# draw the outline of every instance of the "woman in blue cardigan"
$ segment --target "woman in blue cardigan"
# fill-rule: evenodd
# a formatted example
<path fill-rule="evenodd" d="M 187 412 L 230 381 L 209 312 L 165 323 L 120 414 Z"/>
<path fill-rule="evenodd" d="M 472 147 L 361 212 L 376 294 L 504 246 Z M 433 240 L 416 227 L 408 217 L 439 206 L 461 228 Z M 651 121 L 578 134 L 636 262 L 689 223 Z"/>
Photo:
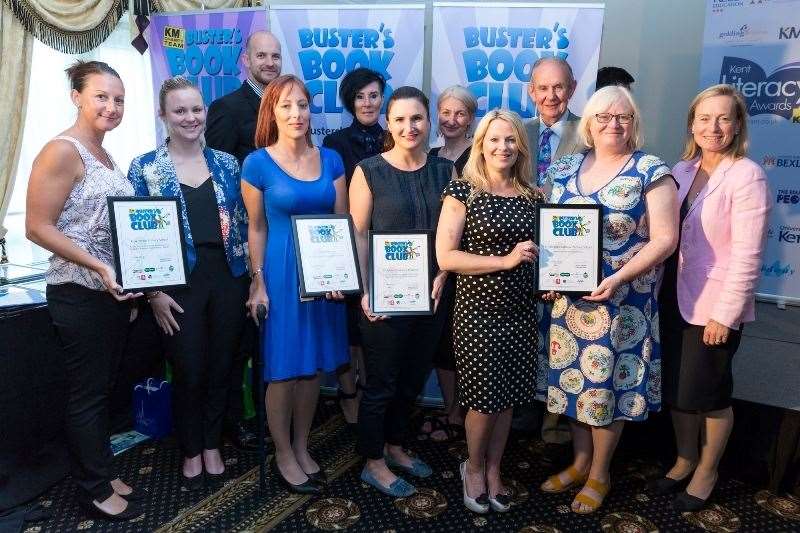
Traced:
<path fill-rule="evenodd" d="M 205 473 L 211 479 L 224 475 L 225 467 L 220 452 L 222 426 L 232 363 L 245 321 L 245 303 L 249 289 L 246 261 L 246 213 L 240 193 L 240 169 L 237 161 L 232 155 L 205 147 L 204 138 L 206 111 L 200 91 L 185 78 L 176 77 L 164 81 L 159 94 L 160 114 L 170 136 L 157 149 L 133 159 L 128 176 L 138 196 L 175 196 L 179 199 L 190 273 L 188 287 L 166 291 L 150 292 L 147 296 L 158 324 L 165 334 L 168 355 L 173 366 L 174 408 L 176 430 L 184 455 L 183 469 L 184 485 L 189 491 L 202 487 Z"/>

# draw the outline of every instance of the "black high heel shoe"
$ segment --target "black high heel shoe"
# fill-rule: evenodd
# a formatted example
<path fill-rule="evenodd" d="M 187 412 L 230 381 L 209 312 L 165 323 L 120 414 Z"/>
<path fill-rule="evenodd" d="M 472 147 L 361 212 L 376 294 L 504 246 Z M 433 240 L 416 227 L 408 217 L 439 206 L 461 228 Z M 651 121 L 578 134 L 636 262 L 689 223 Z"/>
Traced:
<path fill-rule="evenodd" d="M 708 498 L 704 499 L 690 495 L 684 490 L 675 497 L 672 503 L 673 509 L 678 512 L 696 512 L 704 509 L 711 496 L 711 493 Z"/>
<path fill-rule="evenodd" d="M 201 473 L 196 475 L 192 477 L 188 477 L 182 474 L 182 487 L 186 488 L 187 491 L 191 492 L 199 490 L 203 488 L 204 484 L 204 476 L 202 471 Z"/>
<path fill-rule="evenodd" d="M 129 501 L 127 506 L 124 511 L 116 514 L 111 514 L 104 511 L 98 507 L 90 500 L 80 500 L 79 504 L 85 514 L 94 519 L 113 521 L 129 521 L 142 515 L 144 511 L 136 504 Z"/>
<path fill-rule="evenodd" d="M 137 487 L 129 484 L 127 485 L 131 487 L 132 491 L 131 493 L 124 495 L 120 494 L 120 496 L 129 502 L 138 502 L 146 500 L 149 498 L 150 494 L 148 490 L 143 488 Z"/>
<path fill-rule="evenodd" d="M 322 487 L 312 479 L 311 475 L 306 475 L 310 478 L 303 483 L 295 485 L 284 478 L 277 465 L 277 462 L 274 455 L 270 461 L 270 465 L 279 481 L 286 489 L 293 493 L 307 495 L 319 496 L 322 492 Z M 322 473 L 321 469 L 317 474 Z"/>
<path fill-rule="evenodd" d="M 677 480 L 667 477 L 666 476 L 649 481 L 646 485 L 646 491 L 651 494 L 659 496 L 673 494 L 683 491 L 689 483 L 693 474 L 691 472 L 683 478 L 679 480 Z"/>

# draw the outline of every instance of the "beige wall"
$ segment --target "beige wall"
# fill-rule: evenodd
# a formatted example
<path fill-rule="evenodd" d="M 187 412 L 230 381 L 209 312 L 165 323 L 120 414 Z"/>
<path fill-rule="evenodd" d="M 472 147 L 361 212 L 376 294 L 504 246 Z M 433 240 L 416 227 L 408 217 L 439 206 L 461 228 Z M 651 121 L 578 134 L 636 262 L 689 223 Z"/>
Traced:
<path fill-rule="evenodd" d="M 629 71 L 637 79 L 632 89 L 642 112 L 647 149 L 672 165 L 680 155 L 683 146 L 687 106 L 698 90 L 698 85 L 706 2 L 702 0 L 607 0 L 599 66 L 619 66 Z"/>

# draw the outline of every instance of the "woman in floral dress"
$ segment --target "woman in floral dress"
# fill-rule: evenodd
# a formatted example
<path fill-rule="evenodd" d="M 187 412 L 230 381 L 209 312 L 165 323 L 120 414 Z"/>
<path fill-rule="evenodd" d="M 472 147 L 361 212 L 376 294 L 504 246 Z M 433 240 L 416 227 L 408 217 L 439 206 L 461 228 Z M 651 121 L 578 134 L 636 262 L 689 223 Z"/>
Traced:
<path fill-rule="evenodd" d="M 541 484 L 544 492 L 560 492 L 578 484 L 584 485 L 572 504 L 573 511 L 584 515 L 600 507 L 610 487 L 609 465 L 626 420 L 639 421 L 646 419 L 648 412 L 660 410 L 660 363 L 657 302 L 655 296 L 661 263 L 676 247 L 678 217 L 675 184 L 668 167 L 657 157 L 642 152 L 638 108 L 627 90 L 614 86 L 598 90 L 588 102 L 579 129 L 589 151 L 560 158 L 547 171 L 554 184 L 550 202 L 564 204 L 596 204 L 602 207 L 603 255 L 602 264 L 604 279 L 592 295 L 574 299 L 564 296 L 554 301 L 550 333 L 547 403 L 549 411 L 570 417 L 575 459 L 571 466 Z"/>

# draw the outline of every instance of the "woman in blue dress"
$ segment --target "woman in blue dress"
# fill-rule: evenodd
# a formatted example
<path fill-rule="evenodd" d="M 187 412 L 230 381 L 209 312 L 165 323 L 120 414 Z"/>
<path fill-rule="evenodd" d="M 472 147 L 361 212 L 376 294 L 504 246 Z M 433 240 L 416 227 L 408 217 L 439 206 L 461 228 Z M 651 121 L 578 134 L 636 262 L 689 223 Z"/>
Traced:
<path fill-rule="evenodd" d="M 581 299 L 559 298 L 553 302 L 550 328 L 547 403 L 549 412 L 564 414 L 570 418 L 575 460 L 569 468 L 547 479 L 541 487 L 544 492 L 561 492 L 581 483 L 583 487 L 573 502 L 572 511 L 582 514 L 593 512 L 601 506 L 610 486 L 609 466 L 625 421 L 640 421 L 647 418 L 648 411 L 659 411 L 661 401 L 658 308 L 655 296 L 662 263 L 673 251 L 677 242 L 677 190 L 669 168 L 659 158 L 641 151 L 639 112 L 630 92 L 615 85 L 598 90 L 588 101 L 578 129 L 589 151 L 562 157 L 546 171 L 553 184 L 550 202 L 562 204 L 598 204 L 602 210 L 602 264 L 604 279 L 595 291 Z"/>
<path fill-rule="evenodd" d="M 255 318 L 258 304 L 265 304 L 268 310 L 262 342 L 265 366 L 264 379 L 268 384 L 266 398 L 268 426 L 275 445 L 274 466 L 279 479 L 293 492 L 318 494 L 325 480 L 323 472 L 308 451 L 308 436 L 315 410 L 319 391 L 319 373 L 332 371 L 349 360 L 345 307 L 341 293 L 329 293 L 325 299 L 301 302 L 291 222 L 291 215 L 348 213 L 346 184 L 342 159 L 334 150 L 314 147 L 310 134 L 310 96 L 302 82 L 294 76 L 283 75 L 270 82 L 262 99 L 256 131 L 256 150 L 245 159 L 242 171 L 242 191 L 249 218 L 248 238 L 252 281 L 247 305 L 250 313 Z"/>

